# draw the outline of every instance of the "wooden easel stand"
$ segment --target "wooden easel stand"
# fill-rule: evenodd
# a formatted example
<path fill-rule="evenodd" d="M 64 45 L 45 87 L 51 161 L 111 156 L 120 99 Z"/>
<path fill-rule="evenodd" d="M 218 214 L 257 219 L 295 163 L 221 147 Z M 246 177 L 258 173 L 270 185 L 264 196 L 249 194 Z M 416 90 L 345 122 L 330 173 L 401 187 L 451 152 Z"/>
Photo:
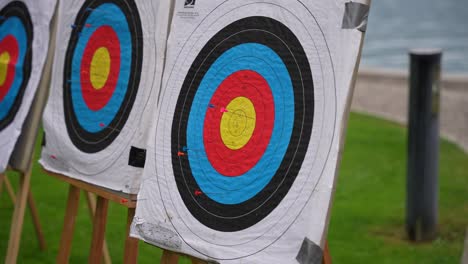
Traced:
<path fill-rule="evenodd" d="M 97 203 L 96 198 L 94 195 L 88 192 L 85 192 L 87 200 L 88 207 L 90 210 L 90 215 L 91 219 L 94 219 L 96 212 Z M 106 240 L 104 240 L 103 243 L 103 255 L 104 263 L 106 264 L 110 264 L 112 263 L 108 248 Z"/>
<path fill-rule="evenodd" d="M 46 171 L 46 173 L 70 184 L 66 211 L 59 252 L 57 259 L 57 263 L 68 263 L 71 250 L 72 239 L 76 217 L 78 210 L 80 194 L 81 190 L 87 191 L 89 207 L 90 209 L 95 208 L 93 224 L 93 232 L 89 259 L 89 263 L 100 263 L 104 256 L 105 262 L 110 261 L 110 257 L 106 257 L 107 252 L 104 237 L 106 226 L 108 205 L 109 201 L 113 201 L 123 205 L 128 208 L 124 256 L 124 263 L 137 263 L 138 251 L 138 240 L 129 236 L 130 226 L 135 213 L 136 202 L 137 198 L 136 195 L 132 195 L 120 193 L 67 177 L 63 175 Z M 167 250 L 163 250 L 160 264 L 177 264 L 180 256 L 180 254 Z M 332 264 L 327 242 L 324 251 L 323 264 Z M 205 264 L 205 261 L 189 256 L 191 260 L 192 264 Z M 95 207 L 92 201 L 93 197 L 91 193 L 98 195 Z"/>
<path fill-rule="evenodd" d="M 56 173 L 46 171 L 46 173 L 70 184 L 67 204 L 64 222 L 59 251 L 56 261 L 61 264 L 68 263 L 71 250 L 72 240 L 76 217 L 78 212 L 80 193 L 82 190 L 88 193 L 88 204 L 93 204 L 93 200 L 89 195 L 95 194 L 97 197 L 96 206 L 90 206 L 90 208 L 95 208 L 93 219 L 93 229 L 92 238 L 88 262 L 91 263 L 101 263 L 102 259 L 110 261 L 105 245 L 105 232 L 107 220 L 107 214 L 109 201 L 114 201 L 128 208 L 125 245 L 124 254 L 124 263 L 137 263 L 138 251 L 138 240 L 134 238 L 129 238 L 130 225 L 135 213 L 136 202 L 137 196 L 133 195 L 116 192 L 105 188 L 100 187 Z"/>

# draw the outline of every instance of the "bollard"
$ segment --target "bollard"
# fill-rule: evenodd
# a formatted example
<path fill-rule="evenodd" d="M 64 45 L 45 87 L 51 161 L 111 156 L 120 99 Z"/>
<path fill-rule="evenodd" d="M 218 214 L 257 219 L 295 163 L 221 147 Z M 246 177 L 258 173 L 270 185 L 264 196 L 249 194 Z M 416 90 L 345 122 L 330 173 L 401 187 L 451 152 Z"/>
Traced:
<path fill-rule="evenodd" d="M 409 239 L 413 241 L 422 241 L 434 239 L 436 235 L 438 212 L 438 192 L 439 126 L 440 85 L 441 71 L 441 60 L 442 54 L 441 50 L 411 50 L 410 55 L 410 79 L 409 83 L 410 89 L 409 105 L 408 132 L 407 183 L 406 228 Z"/>

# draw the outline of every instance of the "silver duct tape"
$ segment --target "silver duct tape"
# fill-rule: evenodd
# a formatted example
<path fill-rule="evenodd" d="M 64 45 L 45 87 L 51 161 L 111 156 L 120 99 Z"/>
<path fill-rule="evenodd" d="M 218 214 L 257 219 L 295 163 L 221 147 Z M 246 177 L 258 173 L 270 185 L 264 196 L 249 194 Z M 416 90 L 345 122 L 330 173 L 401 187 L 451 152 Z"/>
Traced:
<path fill-rule="evenodd" d="M 364 4 L 355 2 L 349 2 L 345 4 L 345 10 L 342 25 L 342 29 L 356 29 L 362 32 L 366 32 L 368 17 L 370 9 L 369 5 Z"/>
<path fill-rule="evenodd" d="M 296 258 L 299 264 L 321 264 L 322 262 L 323 256 L 323 252 L 321 248 L 316 244 L 306 237 L 304 239 L 300 249 Z"/>
<path fill-rule="evenodd" d="M 135 229 L 138 233 L 145 241 L 154 245 L 173 250 L 180 250 L 182 245 L 182 241 L 178 235 L 178 234 L 171 230 L 160 226 L 149 223 L 144 222 L 140 223 L 136 223 L 134 220 L 135 224 L 134 225 Z"/>

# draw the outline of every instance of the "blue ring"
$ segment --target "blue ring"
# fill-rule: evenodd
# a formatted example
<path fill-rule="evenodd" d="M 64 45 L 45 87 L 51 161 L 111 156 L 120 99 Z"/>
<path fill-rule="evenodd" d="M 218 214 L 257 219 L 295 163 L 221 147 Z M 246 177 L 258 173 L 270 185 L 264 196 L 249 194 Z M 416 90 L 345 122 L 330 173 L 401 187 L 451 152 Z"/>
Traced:
<path fill-rule="evenodd" d="M 263 189 L 270 181 L 278 169 L 283 159 L 290 141 L 294 119 L 294 97 L 292 81 L 286 66 L 279 56 L 271 49 L 264 45 L 255 43 L 247 43 L 233 47 L 222 54 L 213 64 L 203 78 L 195 95 L 190 112 L 187 128 L 187 146 L 189 150 L 188 156 L 192 173 L 203 193 L 216 202 L 224 204 L 238 204 L 249 200 Z M 265 78 L 269 85 L 273 95 L 275 110 L 275 117 L 273 130 L 270 142 L 262 157 L 254 167 L 243 175 L 236 177 L 227 177 L 220 174 L 213 168 L 207 157 L 203 142 L 203 130 L 207 107 L 214 93 L 221 83 L 230 75 L 241 70 L 253 70 Z M 229 190 L 224 189 L 229 186 Z"/>
<path fill-rule="evenodd" d="M 99 6 L 91 13 L 85 23 L 92 26 L 88 28 L 84 27 L 79 38 L 75 51 L 73 55 L 71 71 L 71 93 L 73 109 L 77 119 L 82 128 L 88 132 L 95 133 L 102 131 L 110 124 L 117 114 L 124 100 L 128 87 L 131 69 L 132 51 L 132 46 L 131 35 L 126 16 L 118 6 L 110 3 L 106 3 Z M 118 79 L 114 93 L 108 103 L 102 109 L 95 111 L 88 108 L 83 98 L 80 80 L 81 64 L 84 51 L 89 39 L 96 30 L 102 26 L 112 26 L 118 37 L 120 44 L 120 67 Z"/>
<path fill-rule="evenodd" d="M 24 62 L 26 54 L 27 48 L 27 36 L 26 29 L 24 25 L 18 17 L 9 17 L 0 27 L 0 40 L 2 40 L 8 35 L 13 35 L 16 39 L 18 43 L 19 47 L 19 51 L 13 83 L 11 85 L 9 90 L 3 99 L 0 103 L 0 120 L 2 120 L 7 116 L 11 109 L 20 90 L 23 80 L 23 72 Z"/>

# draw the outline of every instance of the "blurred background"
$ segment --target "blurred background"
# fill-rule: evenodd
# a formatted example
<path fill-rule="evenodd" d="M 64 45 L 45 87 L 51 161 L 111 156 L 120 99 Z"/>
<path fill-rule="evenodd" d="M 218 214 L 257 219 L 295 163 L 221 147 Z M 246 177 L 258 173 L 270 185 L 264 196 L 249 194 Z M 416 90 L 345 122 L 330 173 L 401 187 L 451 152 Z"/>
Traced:
<path fill-rule="evenodd" d="M 468 0 L 447 0 L 443 1 L 429 0 L 373 0 L 371 8 L 360 67 L 352 105 L 352 111 L 339 176 L 329 231 L 329 246 L 334 263 L 468 263 L 468 240 L 467 236 L 468 216 Z M 436 233 L 433 238 L 422 241 L 414 241 L 410 239 L 405 225 L 407 220 L 408 135 L 409 95 L 411 80 L 409 50 L 418 48 L 442 48 L 441 82 L 434 82 L 432 100 L 439 102 L 438 112 L 431 116 L 433 124 L 438 126 L 440 133 L 440 151 L 436 151 L 439 158 L 430 162 L 438 162 L 439 168 L 432 172 L 436 175 L 437 189 L 432 194 L 436 199 Z M 415 189 L 414 196 L 419 198 L 424 194 Z M 421 169 L 417 176 L 424 174 L 427 167 Z M 423 157 L 427 151 L 416 151 Z"/>
<path fill-rule="evenodd" d="M 434 47 L 442 48 L 444 53 L 443 60 L 443 69 L 445 73 L 461 73 L 468 74 L 468 0 L 447 0 L 443 1 L 429 0 L 393 0 L 389 1 L 373 0 L 372 4 L 366 38 L 364 46 L 361 68 L 377 67 L 407 71 L 408 63 L 407 53 L 409 48 Z"/>

